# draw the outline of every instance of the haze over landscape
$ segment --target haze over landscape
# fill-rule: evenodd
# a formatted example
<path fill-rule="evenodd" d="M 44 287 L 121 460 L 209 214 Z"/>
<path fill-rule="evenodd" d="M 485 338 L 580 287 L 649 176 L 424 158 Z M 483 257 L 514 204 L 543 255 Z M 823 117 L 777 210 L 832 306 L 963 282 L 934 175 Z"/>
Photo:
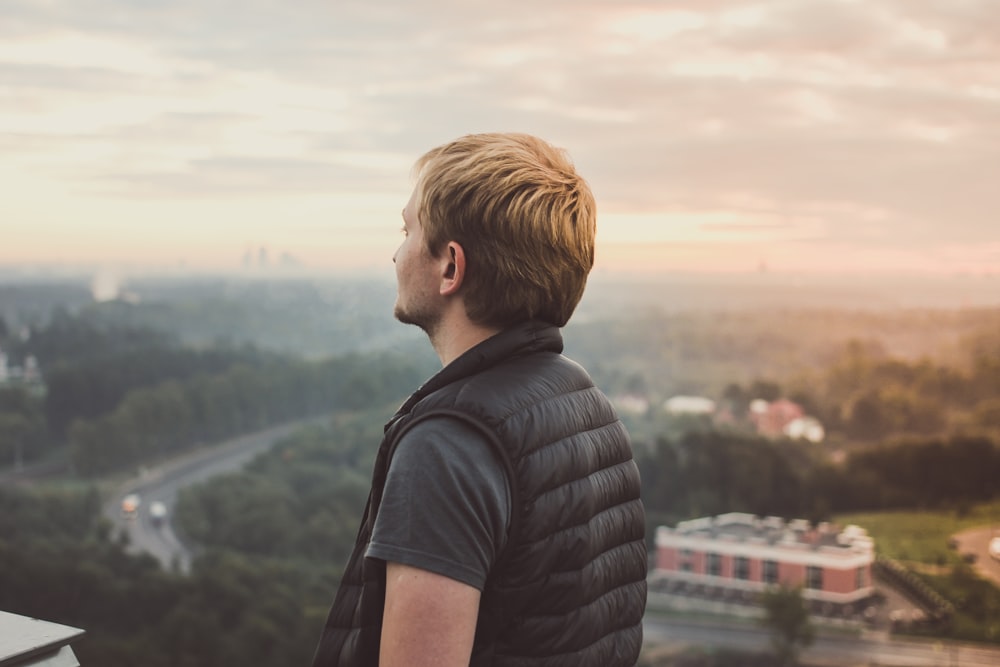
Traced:
<path fill-rule="evenodd" d="M 450 0 L 241 0 L 5 0 L 0 21 L 0 640 L 12 635 L 11 615 L 85 630 L 72 644 L 82 664 L 219 667 L 308 665 L 363 514 L 384 422 L 441 364 L 421 329 L 394 321 L 397 286 L 393 263 L 414 161 L 429 148 L 470 132 L 513 131 L 534 133 L 568 150 L 599 201 L 597 262 L 565 334 L 565 354 L 586 368 L 629 429 L 641 478 L 651 585 L 641 667 L 768 667 L 791 664 L 779 645 L 783 635 L 805 667 L 1000 665 L 1000 187 L 1000 3 L 995 0 L 511 0 L 505 3 Z M 707 525 L 732 527 L 696 559 L 658 536 L 690 537 Z M 761 526 L 795 553 L 809 549 L 808 567 L 763 548 Z M 810 557 L 835 542 L 852 551 L 850 565 Z"/>
<path fill-rule="evenodd" d="M 994 183 L 1000 160 L 1000 90 L 995 75 L 1000 57 L 1000 7 L 988 0 L 941 3 L 928 0 L 718 0 L 620 3 L 607 0 L 503 3 L 411 2 L 137 2 L 102 0 L 56 3 L 10 0 L 0 24 L 0 174 L 0 266 L 22 270 L 70 265 L 126 271 L 138 268 L 224 270 L 261 262 L 319 271 L 388 268 L 413 160 L 426 149 L 464 133 L 497 130 L 533 132 L 567 148 L 592 185 L 600 206 L 598 269 L 640 271 L 900 272 L 994 274 L 1000 271 L 1000 246 L 995 223 L 1000 194 Z"/>

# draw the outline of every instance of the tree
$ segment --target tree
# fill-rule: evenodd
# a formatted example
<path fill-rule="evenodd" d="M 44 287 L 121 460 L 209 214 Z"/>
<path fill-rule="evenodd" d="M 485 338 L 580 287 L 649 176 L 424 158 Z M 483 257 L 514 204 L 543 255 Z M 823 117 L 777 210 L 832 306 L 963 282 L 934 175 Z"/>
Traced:
<path fill-rule="evenodd" d="M 748 394 L 751 399 L 762 399 L 766 401 L 771 402 L 778 400 L 782 396 L 781 386 L 774 382 L 760 379 L 756 379 L 751 385 Z"/>
<path fill-rule="evenodd" d="M 792 587 L 782 586 L 769 589 L 762 594 L 762 604 L 765 610 L 764 625 L 770 629 L 772 636 L 772 644 L 779 664 L 783 666 L 796 666 L 800 650 L 810 645 L 814 639 L 814 629 L 810 620 L 808 611 L 803 600 L 801 587 Z"/>
<path fill-rule="evenodd" d="M 747 414 L 751 397 L 745 389 L 739 383 L 730 383 L 725 388 L 722 395 L 721 407 L 728 410 L 733 417 L 738 420 L 744 420 Z"/>

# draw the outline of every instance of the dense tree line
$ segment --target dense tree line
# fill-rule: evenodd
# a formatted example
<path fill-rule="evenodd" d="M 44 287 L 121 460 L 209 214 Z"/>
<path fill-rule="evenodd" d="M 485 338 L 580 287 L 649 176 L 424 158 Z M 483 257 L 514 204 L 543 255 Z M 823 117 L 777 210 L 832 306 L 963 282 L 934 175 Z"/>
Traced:
<path fill-rule="evenodd" d="M 183 490 L 175 512 L 175 522 L 182 533 L 197 544 L 258 556 L 313 559 L 320 562 L 344 563 L 349 555 L 370 485 L 370 471 L 381 435 L 381 424 L 391 407 L 338 416 L 335 435 L 326 429 L 304 430 L 256 459 L 240 474 L 226 476 Z"/>
<path fill-rule="evenodd" d="M 981 334 L 966 341 L 963 346 L 964 361 L 953 364 L 944 364 L 925 357 L 911 361 L 888 355 L 879 349 L 852 340 L 806 394 L 810 395 L 826 425 L 853 440 L 871 442 L 902 434 L 932 435 L 959 431 L 1000 432 L 1000 334 Z"/>
<path fill-rule="evenodd" d="M 44 410 L 44 398 L 33 392 L 28 387 L 18 386 L 0 386 L 0 467 L 29 461 L 42 455 L 51 445 Z"/>
<path fill-rule="evenodd" d="M 671 524 L 684 519 L 733 511 L 823 520 L 835 513 L 912 508 L 959 508 L 996 497 L 1000 490 L 1000 448 L 986 437 L 954 436 L 950 438 L 900 441 L 850 452 L 843 464 L 833 464 L 818 456 L 815 445 L 759 438 L 736 433 L 712 431 L 690 433 L 675 441 L 661 440 L 652 451 L 639 456 L 645 502 L 651 525 Z"/>
<path fill-rule="evenodd" d="M 73 310 L 93 301 L 91 290 L 83 281 L 63 280 L 49 280 L 24 282 L 16 281 L 0 284 L 0 320 L 4 321 L 10 334 L 15 334 L 23 327 L 44 324 L 55 310 Z"/>
<path fill-rule="evenodd" d="M 851 452 L 843 467 L 825 466 L 817 471 L 810 485 L 810 492 L 818 497 L 829 499 L 831 509 L 838 512 L 849 512 L 865 510 L 963 508 L 973 503 L 991 499 L 1000 494 L 1000 451 L 995 442 L 988 438 L 957 435 L 946 439 L 934 439 L 899 441 Z"/>
<path fill-rule="evenodd" d="M 50 429 L 56 434 L 63 435 L 72 422 L 78 419 L 91 419 L 111 411 L 132 391 L 198 375 L 219 374 L 237 365 L 256 366 L 268 363 L 278 363 L 277 356 L 248 347 L 235 348 L 223 347 L 204 349 L 190 349 L 155 343 L 133 348 L 118 349 L 101 354 L 92 355 L 78 361 L 56 363 L 48 367 L 45 377 L 46 391 L 46 413 Z"/>
<path fill-rule="evenodd" d="M 33 323 L 27 327 L 25 336 L 10 336 L 9 343 L 12 354 L 19 359 L 30 354 L 47 366 L 104 357 L 129 350 L 176 344 L 176 340 L 166 333 L 147 328 L 130 326 L 111 326 L 95 323 L 70 312 L 64 308 L 55 308 L 45 324 Z"/>
<path fill-rule="evenodd" d="M 116 408 L 130 392 L 201 374 L 219 373 L 239 364 L 254 365 L 277 360 L 277 356 L 248 346 L 195 349 L 180 347 L 166 335 L 146 329 L 102 327 L 57 309 L 47 326 L 31 326 L 28 338 L 6 337 L 3 349 L 10 352 L 9 362 L 23 364 L 28 355 L 34 357 L 42 369 L 42 383 L 17 383 L 0 386 L 0 465 L 8 465 L 13 459 L 15 449 L 20 461 L 30 462 L 61 446 L 65 441 L 69 426 L 76 420 L 97 418 Z"/>
<path fill-rule="evenodd" d="M 809 451 L 796 443 L 773 441 L 744 434 L 709 431 L 688 433 L 675 441 L 660 439 L 651 452 L 640 453 L 638 460 L 643 483 L 643 497 L 651 527 L 660 524 L 672 524 L 681 520 L 733 511 L 742 511 L 765 515 L 799 516 L 803 512 L 804 484 L 803 470 L 815 464 L 796 465 L 796 461 L 809 461 Z"/>
<path fill-rule="evenodd" d="M 426 365 L 417 360 L 387 354 L 365 356 L 351 355 L 319 362 L 280 360 L 251 367 L 241 364 L 215 375 L 198 375 L 185 380 L 175 380 L 131 391 L 111 413 L 93 420 L 77 420 L 70 429 L 73 462 L 80 473 L 92 474 L 135 465 L 187 449 L 199 443 L 210 442 L 298 418 L 338 410 L 358 409 L 400 398 L 428 375 Z"/>

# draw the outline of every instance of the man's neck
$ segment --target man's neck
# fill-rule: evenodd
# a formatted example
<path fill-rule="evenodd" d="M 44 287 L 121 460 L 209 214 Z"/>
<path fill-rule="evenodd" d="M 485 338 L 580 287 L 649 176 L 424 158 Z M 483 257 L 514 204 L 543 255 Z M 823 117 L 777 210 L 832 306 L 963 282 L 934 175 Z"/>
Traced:
<path fill-rule="evenodd" d="M 474 323 L 465 315 L 463 306 L 462 312 L 456 312 L 445 317 L 435 331 L 429 335 L 431 344 L 444 366 L 449 364 L 468 350 L 500 332 L 500 329 L 485 326 Z"/>

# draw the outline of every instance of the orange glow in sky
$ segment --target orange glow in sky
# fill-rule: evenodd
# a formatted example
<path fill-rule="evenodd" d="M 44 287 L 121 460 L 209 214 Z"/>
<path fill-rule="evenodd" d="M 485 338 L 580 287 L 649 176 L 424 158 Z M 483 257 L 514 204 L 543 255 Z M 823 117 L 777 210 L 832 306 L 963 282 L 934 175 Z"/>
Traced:
<path fill-rule="evenodd" d="M 409 167 L 423 151 L 464 133 L 503 130 L 531 132 L 567 148 L 599 199 L 598 266 L 633 271 L 887 271 L 1000 273 L 999 190 L 994 183 L 1000 170 L 999 3 L 929 3 L 898 0 L 705 1 L 635 7 L 608 0 L 584 3 L 512 1 L 489 10 L 447 2 L 389 0 L 376 12 L 363 3 L 285 3 L 262 0 L 239 10 L 215 0 L 144 3 L 97 0 L 84 12 L 67 3 L 14 3 L 4 8 L 7 30 L 0 43 L 0 267 L 68 264 L 133 267 L 237 268 L 245 254 L 265 250 L 273 260 L 319 270 L 387 268 L 397 241 L 398 213 L 410 193 Z"/>

